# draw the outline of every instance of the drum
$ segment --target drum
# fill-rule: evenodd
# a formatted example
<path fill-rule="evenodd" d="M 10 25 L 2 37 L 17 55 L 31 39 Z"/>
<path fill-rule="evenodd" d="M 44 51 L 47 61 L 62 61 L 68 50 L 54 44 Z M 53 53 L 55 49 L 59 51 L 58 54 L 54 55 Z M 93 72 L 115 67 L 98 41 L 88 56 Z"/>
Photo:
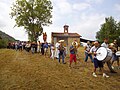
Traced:
<path fill-rule="evenodd" d="M 111 60 L 112 56 L 112 52 L 111 49 L 103 47 L 99 47 L 101 48 L 97 48 L 99 49 L 95 52 L 97 53 L 96 57 L 99 61 L 106 62 L 110 60 Z"/>
<path fill-rule="evenodd" d="M 120 57 L 120 51 L 117 51 L 116 54 L 116 56 Z"/>

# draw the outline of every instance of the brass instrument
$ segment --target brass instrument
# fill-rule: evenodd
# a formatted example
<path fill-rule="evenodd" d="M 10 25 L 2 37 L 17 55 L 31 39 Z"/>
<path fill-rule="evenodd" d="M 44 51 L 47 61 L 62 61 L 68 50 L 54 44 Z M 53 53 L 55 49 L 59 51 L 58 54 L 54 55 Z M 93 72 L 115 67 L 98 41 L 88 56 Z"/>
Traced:
<path fill-rule="evenodd" d="M 73 47 L 76 49 L 79 47 L 77 42 L 75 41 L 73 42 L 72 43 Z"/>
<path fill-rule="evenodd" d="M 74 41 L 73 43 L 72 41 L 73 48 L 76 54 L 77 54 L 78 44 L 78 43 Z"/>

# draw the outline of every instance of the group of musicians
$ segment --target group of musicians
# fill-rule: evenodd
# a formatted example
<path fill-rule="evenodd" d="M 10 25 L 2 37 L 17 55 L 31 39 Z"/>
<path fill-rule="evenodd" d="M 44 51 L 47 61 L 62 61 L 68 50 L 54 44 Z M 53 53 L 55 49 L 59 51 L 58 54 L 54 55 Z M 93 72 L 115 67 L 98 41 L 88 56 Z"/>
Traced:
<path fill-rule="evenodd" d="M 116 56 L 117 49 L 118 50 L 116 46 L 117 46 L 116 41 L 115 39 L 114 42 L 110 44 L 108 44 L 109 40 L 106 38 L 105 37 L 103 44 L 102 42 L 101 46 L 99 41 L 96 41 L 92 44 L 88 41 L 86 46 L 84 47 L 85 49 L 85 57 L 84 61 L 87 62 L 88 60 L 88 58 L 89 56 L 91 61 L 94 65 L 94 69 L 92 75 L 95 77 L 97 77 L 96 73 L 96 69 L 99 68 L 99 72 L 100 70 L 103 74 L 103 77 L 110 77 L 106 74 L 105 73 L 104 68 L 104 64 L 106 63 L 111 73 L 116 73 L 118 72 L 114 71 L 114 69 L 113 65 L 114 61 L 117 61 L 117 64 L 120 69 L 119 62 L 119 58 L 120 57 Z M 66 55 L 66 50 L 64 46 L 63 45 L 63 41 L 59 41 L 61 42 L 56 43 L 55 47 L 54 45 L 50 45 L 51 47 L 50 46 L 51 57 L 53 60 L 56 56 L 56 59 L 57 57 L 59 64 L 61 59 L 62 59 L 62 63 L 65 64 L 66 64 L 64 60 L 64 59 Z M 99 61 L 96 56 L 97 55 L 96 51 L 97 53 L 98 48 L 102 47 L 100 46 L 111 49 L 112 53 L 113 53 L 112 58 L 112 59 L 105 62 Z M 78 45 L 77 41 L 73 41 L 70 47 L 69 48 L 70 54 L 69 63 L 69 67 L 72 68 L 72 63 L 74 60 L 75 64 L 76 66 L 76 60 L 77 62 L 76 58 L 78 54 L 78 49 L 79 45 Z M 33 52 L 34 51 L 36 50 L 32 50 L 32 48 L 35 49 L 32 46 L 35 46 L 35 45 L 28 43 L 26 43 L 26 47 L 29 47 L 30 47 L 31 46 L 31 51 Z M 48 48 L 47 42 L 46 44 L 45 42 L 44 46 Z M 39 45 L 40 47 L 38 48 L 39 50 L 41 46 L 40 46 L 41 45 L 39 41 L 39 43 L 38 47 Z M 29 48 L 27 50 L 27 51 L 30 50 Z M 17 45 L 16 43 L 15 45 Z M 42 50 L 41 51 L 42 53 Z"/>
<path fill-rule="evenodd" d="M 116 40 L 114 40 L 114 42 L 110 44 L 107 43 L 109 42 L 107 38 L 105 38 L 103 44 L 102 42 L 101 46 L 99 41 L 95 41 L 93 46 L 92 47 L 89 41 L 88 41 L 86 46 L 85 47 L 85 62 L 87 62 L 89 56 L 91 60 L 91 62 L 95 63 L 94 64 L 94 70 L 92 75 L 95 77 L 97 77 L 96 73 L 96 69 L 99 67 L 101 72 L 103 73 L 103 77 L 109 77 L 109 76 L 105 74 L 104 69 L 104 63 L 107 63 L 107 65 L 111 73 L 116 73 L 118 72 L 114 71 L 114 67 L 112 66 L 115 60 L 116 62 L 117 60 L 118 69 L 119 67 L 119 57 L 115 55 L 117 54 L 115 54 L 118 49 L 116 47 Z M 113 59 L 109 60 L 106 62 L 99 61 L 96 57 L 97 53 L 95 52 L 97 51 L 99 47 L 102 47 L 100 46 L 111 49 L 112 53 L 113 53 L 112 58 Z M 92 59 L 92 54 L 94 56 Z"/>

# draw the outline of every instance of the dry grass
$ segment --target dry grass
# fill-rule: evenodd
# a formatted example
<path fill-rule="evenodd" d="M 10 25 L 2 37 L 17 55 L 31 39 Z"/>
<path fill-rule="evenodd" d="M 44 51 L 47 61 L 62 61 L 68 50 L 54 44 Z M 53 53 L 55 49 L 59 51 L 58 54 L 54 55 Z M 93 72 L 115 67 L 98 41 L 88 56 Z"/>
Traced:
<path fill-rule="evenodd" d="M 99 74 L 97 78 L 92 77 L 93 64 L 89 60 L 87 64 L 83 62 L 84 56 L 84 52 L 83 48 L 80 48 L 80 52 L 79 54 L 80 58 L 77 63 L 77 65 L 75 68 L 73 62 L 73 67 L 71 70 L 68 66 L 68 64 L 69 58 L 66 58 L 66 60 L 67 64 L 60 64 L 56 61 L 58 60 L 52 60 L 49 58 L 44 57 L 39 54 L 36 54 L 32 55 L 31 53 L 15 51 L 13 50 L 1 49 L 0 52 L 0 90 L 120 90 L 120 69 L 115 70 L 119 73 L 115 74 L 111 74 L 106 66 L 105 67 L 106 71 L 110 77 L 111 78 L 103 78 L 102 75 Z"/>

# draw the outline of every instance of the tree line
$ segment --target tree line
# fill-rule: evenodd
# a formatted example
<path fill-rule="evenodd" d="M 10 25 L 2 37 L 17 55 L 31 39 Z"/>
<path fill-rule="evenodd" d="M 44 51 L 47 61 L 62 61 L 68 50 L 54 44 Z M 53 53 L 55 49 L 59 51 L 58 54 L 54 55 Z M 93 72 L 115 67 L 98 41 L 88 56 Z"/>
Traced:
<path fill-rule="evenodd" d="M 104 38 L 108 38 L 110 43 L 114 41 L 115 40 L 117 40 L 117 42 L 119 45 L 120 47 L 120 21 L 116 21 L 112 16 L 105 18 L 105 23 L 102 24 L 100 29 L 96 34 L 96 38 L 101 42 L 103 42 Z"/>

